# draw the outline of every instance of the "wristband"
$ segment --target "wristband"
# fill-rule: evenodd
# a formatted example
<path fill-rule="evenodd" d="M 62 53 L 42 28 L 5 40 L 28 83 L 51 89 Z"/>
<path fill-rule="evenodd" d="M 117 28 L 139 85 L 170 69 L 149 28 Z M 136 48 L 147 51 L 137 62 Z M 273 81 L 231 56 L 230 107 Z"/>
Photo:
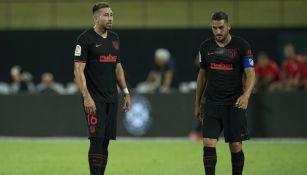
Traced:
<path fill-rule="evenodd" d="M 123 94 L 129 94 L 129 92 L 128 88 L 124 88 L 122 91 L 125 93 Z"/>

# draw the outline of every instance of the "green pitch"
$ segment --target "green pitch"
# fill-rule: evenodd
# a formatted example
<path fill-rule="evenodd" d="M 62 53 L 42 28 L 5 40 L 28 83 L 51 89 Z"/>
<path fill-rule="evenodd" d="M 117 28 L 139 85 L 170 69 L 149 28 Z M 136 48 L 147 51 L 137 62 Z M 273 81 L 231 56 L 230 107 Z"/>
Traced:
<path fill-rule="evenodd" d="M 133 140 L 121 139 L 110 144 L 108 168 L 105 175 L 203 175 L 202 156 L 202 144 L 187 140 Z M 86 139 L 82 140 L 69 139 L 51 140 L 16 140 L 0 139 L 0 175 L 88 175 L 87 153 L 88 147 L 88 143 Z M 299 140 L 263 141 L 248 141 L 244 145 L 246 160 L 244 174 L 249 175 L 299 175 L 306 174 L 307 150 L 307 140 Z M 217 175 L 230 175 L 231 171 L 230 156 L 228 150 L 228 145 L 221 141 L 218 147 L 218 154 Z"/>

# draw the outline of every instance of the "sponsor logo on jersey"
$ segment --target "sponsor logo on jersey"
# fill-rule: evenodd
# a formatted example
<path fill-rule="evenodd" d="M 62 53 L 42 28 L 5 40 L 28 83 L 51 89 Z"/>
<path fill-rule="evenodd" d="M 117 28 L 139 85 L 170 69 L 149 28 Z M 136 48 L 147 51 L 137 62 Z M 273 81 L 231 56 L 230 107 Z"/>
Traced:
<path fill-rule="evenodd" d="M 237 51 L 234 49 L 229 49 L 228 52 L 228 57 L 232 59 L 234 59 L 237 55 Z"/>
<path fill-rule="evenodd" d="M 80 45 L 76 45 L 75 50 L 75 51 L 74 55 L 77 56 L 81 56 L 81 46 Z"/>
<path fill-rule="evenodd" d="M 104 56 L 100 56 L 99 61 L 100 62 L 116 62 L 117 60 L 117 56 L 109 54 L 110 55 Z"/>
<path fill-rule="evenodd" d="M 103 44 L 96 44 L 95 47 L 97 48 L 101 46 Z"/>
<path fill-rule="evenodd" d="M 225 70 L 230 71 L 228 70 L 233 70 L 233 65 L 231 64 L 217 63 L 210 63 L 210 68 L 216 70 Z"/>
<path fill-rule="evenodd" d="M 133 96 L 131 97 L 133 104 L 130 110 L 126 113 L 124 118 L 124 122 L 123 122 L 125 127 L 130 134 L 136 136 L 140 136 L 145 135 L 150 128 L 151 127 L 152 119 L 150 112 L 151 110 L 151 106 L 149 100 L 144 96 Z"/>
<path fill-rule="evenodd" d="M 117 41 L 112 41 L 113 46 L 117 51 L 119 48 L 119 42 Z"/>

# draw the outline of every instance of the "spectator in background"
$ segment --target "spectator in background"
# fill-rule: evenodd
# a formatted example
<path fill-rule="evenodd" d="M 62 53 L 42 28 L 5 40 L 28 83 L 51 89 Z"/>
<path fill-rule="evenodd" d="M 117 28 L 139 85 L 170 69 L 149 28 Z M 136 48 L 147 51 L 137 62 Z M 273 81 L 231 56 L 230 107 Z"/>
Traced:
<path fill-rule="evenodd" d="M 21 67 L 17 65 L 16 65 L 11 68 L 10 72 L 12 80 L 11 88 L 10 89 L 11 93 L 34 93 L 35 91 L 35 86 L 33 82 L 32 83 L 33 78 L 30 72 L 22 72 Z"/>
<path fill-rule="evenodd" d="M 301 77 L 301 73 L 300 75 L 303 66 L 303 62 L 302 57 L 301 57 L 296 54 L 294 46 L 292 44 L 289 44 L 285 45 L 283 50 L 285 59 L 283 62 L 283 70 L 282 70 L 284 85 L 286 90 L 294 90 L 299 88 L 299 81 Z"/>
<path fill-rule="evenodd" d="M 148 74 L 146 82 L 142 82 L 137 86 L 136 91 L 140 93 L 152 93 L 157 91 L 163 93 L 169 93 L 171 90 L 171 85 L 173 81 L 174 73 L 174 63 L 172 59 L 171 60 L 171 55 L 169 51 L 166 49 L 162 48 L 155 50 L 155 54 L 154 59 L 155 63 L 153 67 Z"/>
<path fill-rule="evenodd" d="M 271 60 L 268 55 L 264 52 L 259 52 L 257 59 L 257 63 L 255 67 L 256 75 L 256 83 L 255 90 L 260 91 L 270 91 L 281 90 L 282 86 L 281 79 L 281 73 L 279 68 L 275 61 Z"/>
<path fill-rule="evenodd" d="M 301 76 L 302 74 L 300 85 L 301 83 L 302 90 L 303 88 L 306 92 L 307 90 L 307 52 L 306 50 L 303 54 L 302 58 L 304 63 L 303 68 L 302 66 Z"/>
<path fill-rule="evenodd" d="M 38 92 L 42 93 L 59 94 L 65 94 L 65 90 L 62 84 L 58 83 L 54 81 L 54 76 L 50 73 L 43 73 L 41 77 L 41 82 L 37 87 Z"/>

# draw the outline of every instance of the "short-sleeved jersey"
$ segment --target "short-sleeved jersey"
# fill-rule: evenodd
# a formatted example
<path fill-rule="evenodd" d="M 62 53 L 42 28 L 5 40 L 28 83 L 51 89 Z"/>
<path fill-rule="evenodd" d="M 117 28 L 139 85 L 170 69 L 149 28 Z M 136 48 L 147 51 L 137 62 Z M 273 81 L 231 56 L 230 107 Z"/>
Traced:
<path fill-rule="evenodd" d="M 94 101 L 104 102 L 109 103 L 117 102 L 117 97 L 118 95 L 116 83 L 117 85 L 116 71 L 115 73 L 117 63 L 120 63 L 119 38 L 117 34 L 111 31 L 108 31 L 106 39 L 102 37 L 93 30 L 95 29 L 89 29 L 84 32 L 78 37 L 75 50 L 75 54 L 74 62 L 82 62 L 86 63 L 84 72 L 88 89 L 90 94 Z"/>
<path fill-rule="evenodd" d="M 202 43 L 199 50 L 200 66 L 203 69 L 205 69 L 207 81 L 202 101 L 206 103 L 218 104 L 225 105 L 234 105 L 238 97 L 243 94 L 243 85 L 242 81 L 245 68 L 254 67 L 253 55 L 249 43 L 243 39 L 232 35 L 231 41 L 224 47 L 219 47 L 216 42 L 214 38 L 210 38 Z"/>

